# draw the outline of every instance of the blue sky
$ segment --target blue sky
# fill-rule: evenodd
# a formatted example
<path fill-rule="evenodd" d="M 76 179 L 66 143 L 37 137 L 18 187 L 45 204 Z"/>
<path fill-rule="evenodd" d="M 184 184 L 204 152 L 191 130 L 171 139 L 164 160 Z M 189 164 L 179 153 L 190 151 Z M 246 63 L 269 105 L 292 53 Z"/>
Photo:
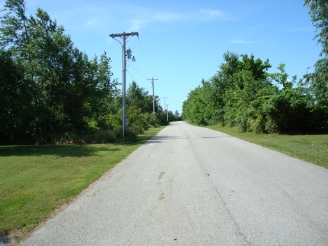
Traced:
<path fill-rule="evenodd" d="M 127 85 L 135 80 L 139 86 L 144 88 L 151 93 L 151 81 L 146 79 L 155 78 L 155 94 L 161 98 L 162 106 L 164 103 L 162 97 L 168 97 L 166 100 L 169 110 L 181 112 L 182 103 L 187 97 L 189 91 L 197 87 L 202 79 L 206 80 L 213 76 L 218 70 L 218 66 L 223 62 L 222 55 L 228 51 L 235 52 L 239 54 L 254 54 L 255 58 L 259 58 L 263 60 L 269 59 L 272 66 L 271 72 L 277 72 L 276 67 L 282 62 L 286 64 L 287 73 L 291 76 L 296 75 L 300 77 L 308 71 L 319 58 L 321 48 L 313 38 L 316 33 L 308 13 L 308 7 L 303 7 L 303 0 L 236 0 L 232 1 L 206 0 L 198 1 L 182 0 L 150 1 L 76 0 L 26 0 L 29 15 L 35 15 L 37 6 L 48 12 L 52 19 L 56 19 L 58 24 L 63 26 L 78 49 L 87 53 L 90 59 L 95 55 L 100 56 L 105 50 L 112 60 L 112 71 L 117 79 L 121 82 L 122 76 L 122 61 L 120 44 L 109 36 L 109 34 L 127 32 L 139 32 L 139 39 L 133 36 L 127 43 L 136 59 L 136 63 L 128 62 Z M 5 1 L 0 1 L 2 7 Z"/>

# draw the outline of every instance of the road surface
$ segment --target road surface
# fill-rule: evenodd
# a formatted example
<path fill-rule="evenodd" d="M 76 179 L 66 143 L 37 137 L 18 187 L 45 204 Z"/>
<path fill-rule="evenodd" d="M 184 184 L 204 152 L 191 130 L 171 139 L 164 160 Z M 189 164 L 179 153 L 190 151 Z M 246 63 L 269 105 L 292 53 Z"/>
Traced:
<path fill-rule="evenodd" d="M 20 245 L 187 245 L 317 245 L 328 245 L 328 170 L 209 129 L 191 126 L 183 122 L 175 122 L 164 129 L 155 137 L 130 155 L 64 210 L 48 221 Z"/>

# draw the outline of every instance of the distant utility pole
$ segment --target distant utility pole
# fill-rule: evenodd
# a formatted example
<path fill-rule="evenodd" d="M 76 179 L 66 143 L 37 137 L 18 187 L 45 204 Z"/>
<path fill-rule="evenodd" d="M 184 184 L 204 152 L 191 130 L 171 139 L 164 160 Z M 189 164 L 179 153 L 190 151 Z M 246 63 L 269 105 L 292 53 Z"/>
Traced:
<path fill-rule="evenodd" d="M 167 105 L 167 122 L 168 120 L 168 106 L 170 105 Z"/>
<path fill-rule="evenodd" d="M 153 96 L 153 113 L 155 113 L 155 106 L 154 91 L 154 80 L 158 80 L 159 79 L 154 79 L 153 77 L 150 79 L 146 79 L 148 80 L 152 80 L 152 84 Z"/>
<path fill-rule="evenodd" d="M 122 43 L 118 40 L 116 40 L 122 44 L 122 118 L 123 138 L 124 136 L 124 129 L 126 128 L 128 121 L 127 123 L 126 112 L 126 56 L 129 60 L 131 57 L 131 50 L 126 51 L 126 46 L 127 38 L 130 36 L 139 36 L 138 32 L 134 32 L 128 33 L 122 32 L 124 33 L 114 34 L 113 34 L 108 35 L 114 39 L 118 37 L 122 38 Z M 132 61 L 134 61 L 134 57 L 132 57 Z"/>
<path fill-rule="evenodd" d="M 166 102 L 165 104 L 165 99 L 169 97 L 163 97 L 164 101 L 164 105 L 163 110 L 165 113 Z"/>

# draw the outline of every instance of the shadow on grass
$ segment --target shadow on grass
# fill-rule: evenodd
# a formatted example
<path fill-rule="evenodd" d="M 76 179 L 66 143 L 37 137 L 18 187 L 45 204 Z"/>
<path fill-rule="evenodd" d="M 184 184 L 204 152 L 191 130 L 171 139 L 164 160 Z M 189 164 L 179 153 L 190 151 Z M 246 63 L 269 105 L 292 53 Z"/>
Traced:
<path fill-rule="evenodd" d="M 0 157 L 11 156 L 33 156 L 52 155 L 64 157 L 81 157 L 92 156 L 97 155 L 97 152 L 102 151 L 108 151 L 112 152 L 122 150 L 119 148 L 110 148 L 97 146 L 83 145 L 53 145 L 51 146 L 0 146 Z"/>
<path fill-rule="evenodd" d="M 0 146 L 0 157 L 11 156 L 33 156 L 52 155 L 64 157 L 81 157 L 92 156 L 97 155 L 97 152 L 102 151 L 108 151 L 113 152 L 123 150 L 119 146 L 132 146 L 141 145 L 145 143 L 154 136 L 152 135 L 154 134 L 146 135 L 138 135 L 135 141 L 128 139 L 125 142 L 124 139 L 118 143 L 102 144 L 83 144 L 61 145 L 50 145 L 44 146 L 28 145 L 24 146 L 14 145 L 6 145 Z M 115 147 L 115 145 L 120 145 L 118 146 Z"/>
<path fill-rule="evenodd" d="M 1 235 L 0 238 L 0 245 L 10 244 L 9 243 L 11 242 L 9 236 L 5 235 Z"/>

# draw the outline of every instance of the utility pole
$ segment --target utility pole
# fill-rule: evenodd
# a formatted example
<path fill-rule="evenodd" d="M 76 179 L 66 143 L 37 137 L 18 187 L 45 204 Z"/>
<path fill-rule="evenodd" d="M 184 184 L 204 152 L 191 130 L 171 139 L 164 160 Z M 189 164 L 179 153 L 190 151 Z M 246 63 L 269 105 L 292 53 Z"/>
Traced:
<path fill-rule="evenodd" d="M 167 105 L 167 122 L 168 120 L 168 106 L 170 105 Z"/>
<path fill-rule="evenodd" d="M 153 77 L 150 79 L 146 79 L 148 80 L 152 80 L 152 84 L 153 96 L 153 113 L 155 113 L 155 106 L 154 91 L 154 80 L 158 80 L 159 79 L 154 79 Z"/>
<path fill-rule="evenodd" d="M 165 113 L 166 102 L 165 104 L 165 99 L 169 97 L 163 97 L 164 101 L 164 105 L 163 110 Z"/>
<path fill-rule="evenodd" d="M 126 56 L 129 60 L 131 57 L 131 50 L 129 49 L 127 53 L 126 51 L 126 47 L 127 37 L 132 36 L 137 36 L 139 35 L 138 32 L 134 32 L 128 33 L 122 32 L 124 33 L 114 34 L 113 34 L 108 35 L 114 39 L 118 37 L 121 38 L 122 38 L 122 43 L 119 41 L 122 45 L 122 120 L 123 136 L 124 138 L 124 131 L 127 125 L 126 110 Z M 131 59 L 134 60 L 134 57 Z"/>

